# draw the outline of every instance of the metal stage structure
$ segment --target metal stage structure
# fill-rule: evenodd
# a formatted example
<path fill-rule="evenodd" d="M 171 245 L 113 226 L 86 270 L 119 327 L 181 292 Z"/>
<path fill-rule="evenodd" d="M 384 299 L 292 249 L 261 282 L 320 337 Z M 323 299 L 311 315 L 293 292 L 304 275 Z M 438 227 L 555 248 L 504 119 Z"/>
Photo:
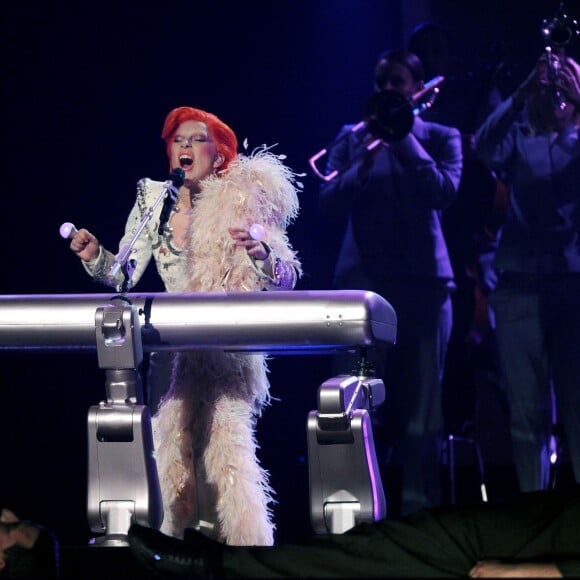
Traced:
<path fill-rule="evenodd" d="M 149 408 L 144 404 L 140 369 L 144 351 L 221 350 L 230 352 L 287 355 L 348 352 L 360 352 L 360 373 L 336 376 L 324 382 L 318 389 L 318 409 L 310 412 L 307 422 L 311 522 L 316 533 L 341 533 L 360 522 L 375 521 L 386 516 L 386 502 L 375 453 L 369 410 L 385 401 L 385 386 L 366 364 L 366 350 L 378 344 L 394 345 L 397 327 L 396 315 L 390 304 L 378 294 L 360 290 L 339 291 L 298 291 L 192 294 L 148 293 L 104 294 L 0 295 L 0 350 L 56 352 L 96 352 L 99 368 L 105 371 L 106 398 L 88 409 L 88 523 L 97 536 L 95 546 L 123 546 L 132 521 L 158 529 L 162 522 L 163 512 L 155 462 Z"/>

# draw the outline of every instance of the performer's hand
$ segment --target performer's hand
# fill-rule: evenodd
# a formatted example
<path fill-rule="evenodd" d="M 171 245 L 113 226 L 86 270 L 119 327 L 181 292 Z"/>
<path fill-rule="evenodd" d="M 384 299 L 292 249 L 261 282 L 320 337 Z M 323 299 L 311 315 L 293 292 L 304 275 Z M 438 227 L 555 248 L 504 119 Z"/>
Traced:
<path fill-rule="evenodd" d="M 268 256 L 268 252 L 261 242 L 253 239 L 250 234 L 248 229 L 235 227 L 229 228 L 229 232 L 233 240 L 236 247 L 244 247 L 249 255 L 258 260 L 265 260 Z"/>
<path fill-rule="evenodd" d="M 540 578 L 563 577 L 559 570 L 554 564 L 526 563 L 503 563 L 499 561 L 491 560 L 479 562 L 469 571 L 469 578 Z"/>
<path fill-rule="evenodd" d="M 21 578 L 39 578 L 54 579 L 59 577 L 58 555 L 59 553 L 58 542 L 50 530 L 30 521 L 22 521 L 10 510 L 2 509 L 0 513 L 0 577 Z"/>
<path fill-rule="evenodd" d="M 378 142 L 376 140 L 371 144 L 375 146 L 370 149 L 367 148 L 363 155 L 357 171 L 359 179 L 363 182 L 367 181 L 368 175 L 374 164 L 379 151 L 381 148 L 380 144 L 374 144 Z"/>
<path fill-rule="evenodd" d="M 81 229 L 74 233 L 70 243 L 70 249 L 84 261 L 90 261 L 96 258 L 99 252 L 99 242 L 87 229 Z"/>
<path fill-rule="evenodd" d="M 573 104 L 576 108 L 580 109 L 580 70 L 578 70 L 578 65 L 571 59 L 567 57 L 565 64 L 560 70 L 557 84 L 559 89 L 560 89 L 568 101 Z"/>

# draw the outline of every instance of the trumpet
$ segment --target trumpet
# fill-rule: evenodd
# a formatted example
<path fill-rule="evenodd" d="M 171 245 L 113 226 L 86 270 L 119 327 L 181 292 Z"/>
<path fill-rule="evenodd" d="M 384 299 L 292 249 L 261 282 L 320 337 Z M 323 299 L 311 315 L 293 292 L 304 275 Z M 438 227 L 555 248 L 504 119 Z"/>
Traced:
<path fill-rule="evenodd" d="M 419 115 L 432 106 L 439 92 L 439 86 L 446 79 L 442 76 L 437 76 L 425 83 L 422 89 L 415 93 L 408 99 L 396 91 L 390 90 L 375 91 L 365 103 L 362 120 L 309 159 L 309 163 L 314 173 L 322 180 L 328 182 L 344 171 L 354 160 L 345 167 L 324 174 L 318 167 L 319 160 L 326 155 L 337 144 L 352 134 L 359 136 L 362 142 L 366 143 L 361 155 L 375 149 L 379 146 L 395 142 L 403 138 L 411 131 L 415 116 Z"/>
<path fill-rule="evenodd" d="M 565 109 L 566 103 L 557 86 L 557 81 L 562 64 L 565 60 L 565 47 L 569 45 L 580 33 L 580 29 L 577 20 L 570 17 L 565 13 L 563 0 L 562 0 L 558 9 L 552 18 L 543 19 L 540 30 L 547 62 L 549 82 L 552 89 L 554 102 L 557 107 L 561 110 Z"/>

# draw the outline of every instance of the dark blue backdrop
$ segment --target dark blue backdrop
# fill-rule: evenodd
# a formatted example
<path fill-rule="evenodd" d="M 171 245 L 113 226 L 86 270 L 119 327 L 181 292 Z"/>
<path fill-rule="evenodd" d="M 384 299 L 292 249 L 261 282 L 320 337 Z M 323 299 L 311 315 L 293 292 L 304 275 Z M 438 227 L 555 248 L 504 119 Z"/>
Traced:
<path fill-rule="evenodd" d="M 486 65 L 492 43 L 502 41 L 515 76 L 522 79 L 540 51 L 539 21 L 553 13 L 559 2 L 493 1 L 317 0 L 237 1 L 207 2 L 173 0 L 155 4 L 128 2 L 13 2 L 2 8 L 2 176 L 3 216 L 1 262 L 3 294 L 98 292 L 105 289 L 94 286 L 57 232 L 60 224 L 69 220 L 94 232 L 106 246 L 114 249 L 134 198 L 135 183 L 143 176 L 164 180 L 168 167 L 159 133 L 166 113 L 175 106 L 190 105 L 214 111 L 253 146 L 278 143 L 276 151 L 287 154 L 290 167 L 305 172 L 301 217 L 290 229 L 291 240 L 302 257 L 306 274 L 299 288 L 330 288 L 330 277 L 340 233 L 318 215 L 315 196 L 319 185 L 308 169 L 308 157 L 330 142 L 343 122 L 360 120 L 363 103 L 371 91 L 374 60 L 382 49 L 404 45 L 413 26 L 429 16 L 450 30 L 457 69 L 467 71 Z M 86 412 L 103 397 L 103 378 L 94 357 L 1 352 L 0 421 L 2 464 L 0 504 L 52 526 L 66 542 L 84 542 L 88 534 L 85 517 L 86 469 Z M 262 459 L 278 492 L 279 541 L 308 531 L 307 470 L 305 459 L 306 412 L 316 407 L 316 388 L 330 373 L 329 360 L 319 356 L 278 358 L 272 361 L 272 394 L 278 398 L 258 426 Z M 161 290 L 157 277 L 150 273 L 140 284 L 140 291 Z"/>

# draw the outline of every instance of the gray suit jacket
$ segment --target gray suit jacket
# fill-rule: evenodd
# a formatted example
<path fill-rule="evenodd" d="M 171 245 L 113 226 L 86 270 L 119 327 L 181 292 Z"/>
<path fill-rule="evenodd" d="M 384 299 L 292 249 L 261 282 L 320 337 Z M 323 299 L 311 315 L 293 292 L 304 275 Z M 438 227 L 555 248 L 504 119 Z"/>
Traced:
<path fill-rule="evenodd" d="M 579 130 L 572 121 L 555 136 L 544 133 L 534 133 L 521 121 L 510 96 L 491 114 L 476 133 L 476 146 L 478 155 L 492 170 L 507 174 L 510 186 L 509 211 L 501 235 L 494 265 L 498 270 L 541 275 L 557 275 L 580 272 L 580 147 Z"/>
<path fill-rule="evenodd" d="M 441 225 L 441 212 L 453 202 L 458 190 L 462 168 L 461 136 L 457 129 L 426 122 L 416 116 L 412 131 L 402 140 L 379 149 L 371 163 L 365 153 L 364 138 L 351 131 L 352 125 L 344 125 L 339 136 L 348 134 L 345 138 L 339 139 L 329 153 L 327 171 L 339 170 L 337 177 L 322 186 L 320 194 L 320 208 L 325 215 L 347 219 L 347 225 L 335 272 L 335 285 L 340 288 L 360 288 L 379 289 L 384 283 L 395 280 L 453 279 L 453 273 Z"/>

